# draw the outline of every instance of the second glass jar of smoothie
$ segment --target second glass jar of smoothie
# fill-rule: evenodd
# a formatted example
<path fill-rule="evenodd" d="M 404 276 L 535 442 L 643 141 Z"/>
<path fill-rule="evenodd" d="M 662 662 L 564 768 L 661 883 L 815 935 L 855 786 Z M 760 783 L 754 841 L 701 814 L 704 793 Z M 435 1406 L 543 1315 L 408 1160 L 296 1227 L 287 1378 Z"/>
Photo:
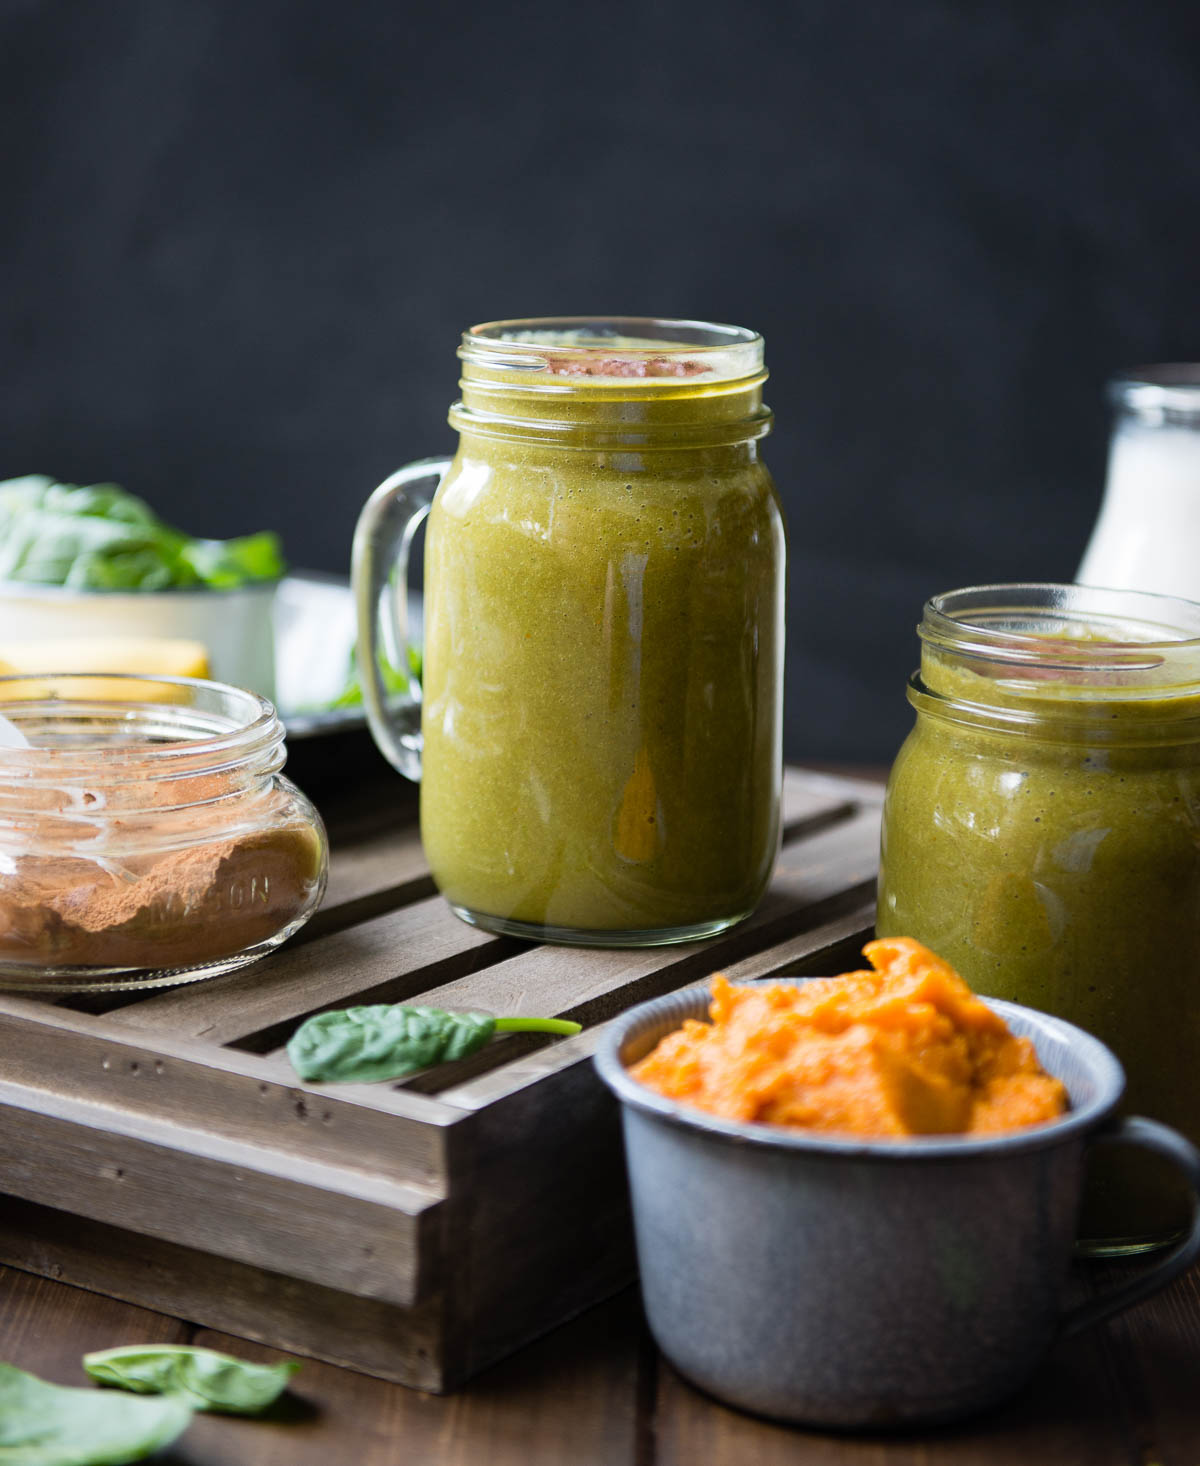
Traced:
<path fill-rule="evenodd" d="M 1055 1013 L 1096 1034 L 1115 1051 L 1127 1071 L 1127 1107 L 1200 1136 L 1200 605 L 1153 595 L 1070 586 L 1014 585 L 958 590 L 928 602 L 920 630 L 923 657 L 908 691 L 918 719 L 893 768 L 886 796 L 878 913 L 880 935 L 911 934 L 952 963 L 976 990 Z M 1157 1244 L 1186 1225 L 1187 1203 L 1170 1178 L 1134 1153 L 1097 1156 L 1083 1223 L 1084 1242 L 1094 1251 L 1130 1251 Z"/>
<path fill-rule="evenodd" d="M 397 768 L 422 781 L 421 831 L 434 879 L 458 915 L 487 929 L 535 939 L 612 946 L 689 940 L 718 932 L 749 914 L 765 890 L 776 851 L 781 771 L 784 534 L 777 495 L 757 445 L 769 429 L 761 337 L 741 329 L 672 321 L 558 319 L 477 326 L 462 338 L 462 398 L 450 411 L 461 442 L 454 461 L 413 465 L 382 485 L 364 512 L 356 542 L 361 662 L 377 668 L 381 649 L 394 666 L 404 666 L 403 595 L 394 595 L 414 525 L 426 511 L 424 682 L 390 698 L 378 678 L 365 691 L 372 730 Z"/>

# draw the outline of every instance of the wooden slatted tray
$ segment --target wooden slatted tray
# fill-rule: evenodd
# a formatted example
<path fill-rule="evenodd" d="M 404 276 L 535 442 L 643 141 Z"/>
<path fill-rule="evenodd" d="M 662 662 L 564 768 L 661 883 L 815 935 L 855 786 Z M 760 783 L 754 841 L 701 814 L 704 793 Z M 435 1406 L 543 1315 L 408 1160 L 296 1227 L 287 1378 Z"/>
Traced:
<path fill-rule="evenodd" d="M 626 1284 L 634 1269 L 616 1110 L 589 1061 L 603 1023 L 632 1003 L 700 981 L 719 968 L 736 979 L 837 970 L 853 960 L 873 917 L 881 792 L 873 785 L 792 770 L 785 781 L 783 846 L 770 891 L 753 917 L 718 940 L 675 947 L 612 952 L 540 947 L 488 935 L 458 921 L 434 892 L 417 837 L 415 801 L 398 780 L 321 800 L 334 844 L 329 893 L 319 915 L 293 943 L 251 968 L 179 989 L 48 1001 L 0 993 L 0 1261 L 225 1330 L 427 1389 L 441 1391 Z M 308 1086 L 298 1083 L 280 1047 L 300 1019 L 325 1007 L 400 1000 L 578 1019 L 585 1031 L 566 1041 L 507 1035 L 468 1059 L 389 1085 Z"/>

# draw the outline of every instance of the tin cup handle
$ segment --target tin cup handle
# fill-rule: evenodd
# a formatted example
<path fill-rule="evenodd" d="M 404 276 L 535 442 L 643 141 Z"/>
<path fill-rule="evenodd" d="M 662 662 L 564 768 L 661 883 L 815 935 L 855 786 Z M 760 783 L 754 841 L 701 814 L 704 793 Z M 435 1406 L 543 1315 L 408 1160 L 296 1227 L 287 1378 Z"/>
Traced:
<path fill-rule="evenodd" d="M 428 458 L 408 464 L 381 483 L 364 506 L 355 531 L 352 554 L 352 579 L 357 621 L 357 662 L 367 720 L 376 744 L 395 768 L 411 780 L 420 781 L 422 760 L 421 683 L 409 665 L 407 599 L 409 551 L 414 534 L 429 512 L 436 490 L 452 461 L 446 458 Z M 385 685 L 383 657 L 401 683 L 399 689 Z"/>
<path fill-rule="evenodd" d="M 1171 1162 L 1184 1174 L 1192 1194 L 1192 1217 L 1189 1232 L 1178 1245 L 1156 1263 L 1131 1280 L 1094 1299 L 1069 1309 L 1061 1320 L 1058 1337 L 1067 1337 L 1106 1319 L 1151 1296 L 1189 1268 L 1200 1255 L 1200 1151 L 1176 1131 L 1160 1123 L 1141 1117 L 1125 1117 L 1092 1137 L 1091 1145 L 1132 1145 L 1155 1152 Z"/>

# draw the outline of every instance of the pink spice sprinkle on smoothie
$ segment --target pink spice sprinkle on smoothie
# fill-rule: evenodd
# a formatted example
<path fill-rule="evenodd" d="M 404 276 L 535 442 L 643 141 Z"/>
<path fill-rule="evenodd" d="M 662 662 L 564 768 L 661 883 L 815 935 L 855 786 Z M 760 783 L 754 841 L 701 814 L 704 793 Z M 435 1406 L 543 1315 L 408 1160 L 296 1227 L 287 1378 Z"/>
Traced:
<path fill-rule="evenodd" d="M 661 356 L 641 359 L 570 357 L 551 357 L 547 363 L 547 369 L 551 374 L 590 377 L 643 378 L 690 377 L 711 371 L 710 367 L 698 361 Z"/>

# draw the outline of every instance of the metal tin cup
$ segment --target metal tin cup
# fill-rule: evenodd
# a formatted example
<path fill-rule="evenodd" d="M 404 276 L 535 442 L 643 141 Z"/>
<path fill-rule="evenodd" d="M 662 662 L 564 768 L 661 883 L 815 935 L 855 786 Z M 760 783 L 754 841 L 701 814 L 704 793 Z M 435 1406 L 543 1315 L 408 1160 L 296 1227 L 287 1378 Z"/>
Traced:
<path fill-rule="evenodd" d="M 610 1027 L 595 1058 L 599 1073 L 621 1103 L 643 1295 L 651 1330 L 664 1353 L 688 1380 L 733 1405 L 781 1419 L 829 1427 L 889 1427 L 958 1417 L 988 1406 L 1021 1387 L 1055 1340 L 1110 1317 L 1160 1289 L 1200 1256 L 1200 1154 L 1183 1136 L 1153 1121 L 1113 1117 L 1125 1083 L 1121 1067 L 1108 1048 L 1075 1026 L 1009 1002 L 991 1002 L 1015 1033 L 1033 1038 L 1042 1064 L 1066 1084 L 1072 1108 L 1063 1118 L 1045 1126 L 980 1137 L 939 1136 L 900 1141 L 864 1141 L 723 1120 L 668 1099 L 634 1080 L 626 1070 L 685 1019 L 706 1017 L 708 990 L 694 989 L 637 1006 Z M 1136 1278 L 1081 1306 L 1063 1306 L 1086 1157 L 1094 1145 L 1131 1145 L 1161 1153 L 1184 1173 L 1193 1195 L 1192 1225 L 1187 1239 Z"/>

